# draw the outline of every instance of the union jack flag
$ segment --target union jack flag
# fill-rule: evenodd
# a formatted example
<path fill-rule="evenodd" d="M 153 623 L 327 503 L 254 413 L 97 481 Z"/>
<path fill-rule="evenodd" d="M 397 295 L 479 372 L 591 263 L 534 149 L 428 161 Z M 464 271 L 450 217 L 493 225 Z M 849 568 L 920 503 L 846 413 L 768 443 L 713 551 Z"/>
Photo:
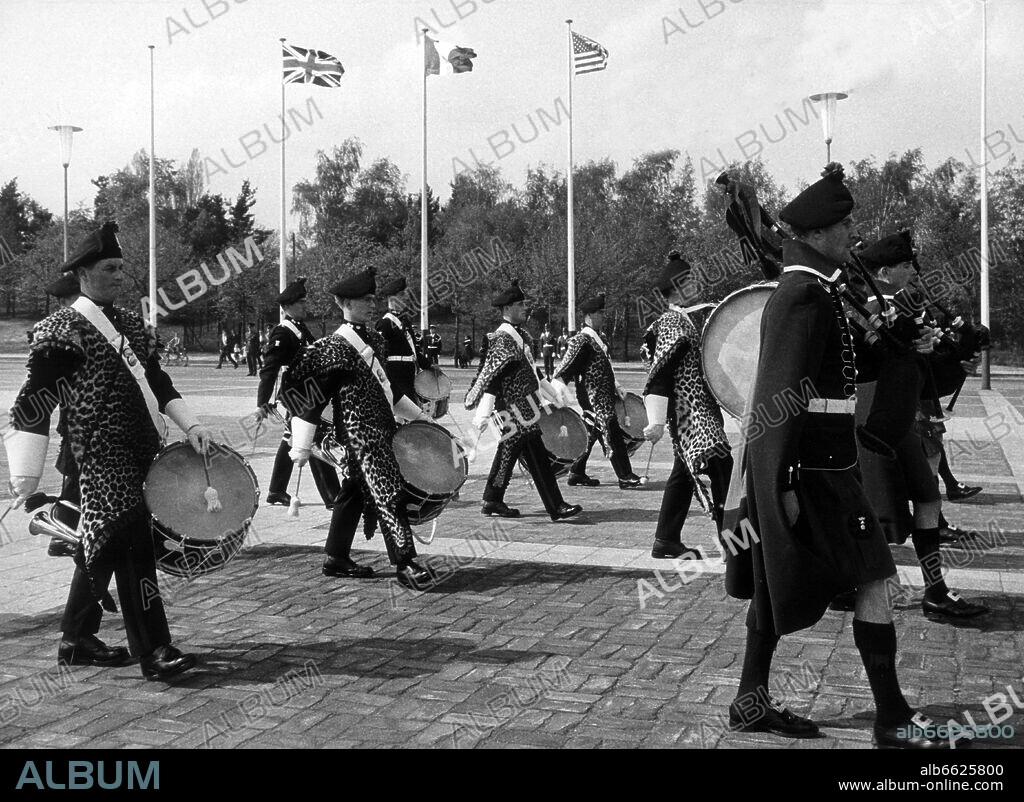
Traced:
<path fill-rule="evenodd" d="M 340 87 L 340 79 L 344 73 L 344 69 L 339 59 L 323 51 L 306 49 L 283 44 L 283 83 L 303 83 L 331 87 Z"/>
<path fill-rule="evenodd" d="M 605 69 L 607 65 L 608 51 L 601 45 L 595 41 L 572 32 L 572 39 L 574 70 L 576 75 Z"/>

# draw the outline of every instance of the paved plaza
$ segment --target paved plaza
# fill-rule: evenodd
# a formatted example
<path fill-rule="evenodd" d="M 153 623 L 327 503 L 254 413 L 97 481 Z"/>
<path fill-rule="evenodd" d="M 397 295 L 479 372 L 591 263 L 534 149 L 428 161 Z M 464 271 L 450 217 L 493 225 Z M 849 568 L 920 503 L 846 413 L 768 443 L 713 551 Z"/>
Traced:
<path fill-rule="evenodd" d="M 621 492 L 598 446 L 590 465 L 602 488 L 562 488 L 567 500 L 585 506 L 579 518 L 553 525 L 524 475 L 516 475 L 506 500 L 524 511 L 518 521 L 484 519 L 478 507 L 490 455 L 482 451 L 458 500 L 441 516 L 433 542 L 419 549 L 439 578 L 429 593 L 408 592 L 393 580 L 380 536 L 357 543 L 353 557 L 376 568 L 376 580 L 327 579 L 319 572 L 330 513 L 316 503 L 307 471 L 300 518 L 291 518 L 284 507 L 259 507 L 247 546 L 225 569 L 187 582 L 160 575 L 175 643 L 200 657 L 199 667 L 168 684 L 143 681 L 136 663 L 120 668 L 56 667 L 60 617 L 72 569 L 71 559 L 47 557 L 45 540 L 28 535 L 26 514 L 12 511 L 0 530 L 0 747 L 511 747 L 870 748 L 873 703 L 851 630 L 852 613 L 828 612 L 816 627 L 782 639 L 774 664 L 775 695 L 820 724 L 825 737 L 808 741 L 727 732 L 724 723 L 738 683 L 745 633 L 746 603 L 726 597 L 712 522 L 694 506 L 683 539 L 710 554 L 700 566 L 650 558 L 651 534 L 672 458 L 667 438 L 654 449 L 647 488 Z M 900 680 L 908 700 L 938 720 L 987 725 L 1024 699 L 1024 374 L 998 372 L 989 392 L 970 379 L 948 427 L 948 453 L 956 477 L 985 491 L 967 503 L 944 505 L 950 521 L 982 533 L 972 548 L 944 548 L 950 586 L 993 607 L 989 615 L 964 625 L 928 621 L 921 612 L 922 581 L 910 543 L 892 549 L 907 593 L 896 598 Z M 211 424 L 249 460 L 264 493 L 280 431 L 274 428 L 253 442 L 243 418 L 253 410 L 257 380 L 201 362 L 168 372 L 204 422 Z M 1 357 L 0 409 L 8 410 L 24 374 L 22 358 Z M 447 369 L 455 381 L 452 410 L 463 429 L 471 418 L 460 403 L 472 373 Z M 1024 708 L 1000 723 L 1017 726 L 1014 738 L 979 742 L 978 747 L 1024 746 Z M 111 644 L 125 643 L 119 615 L 108 615 L 99 636 Z M 627 389 L 640 392 L 644 373 L 629 369 L 620 375 Z M 645 445 L 634 458 L 634 470 L 642 475 L 649 451 Z M 58 475 L 49 467 L 41 489 L 56 491 Z M 7 458 L 0 452 L 0 471 L 6 491 Z M 53 435 L 50 466 L 59 440 Z"/>

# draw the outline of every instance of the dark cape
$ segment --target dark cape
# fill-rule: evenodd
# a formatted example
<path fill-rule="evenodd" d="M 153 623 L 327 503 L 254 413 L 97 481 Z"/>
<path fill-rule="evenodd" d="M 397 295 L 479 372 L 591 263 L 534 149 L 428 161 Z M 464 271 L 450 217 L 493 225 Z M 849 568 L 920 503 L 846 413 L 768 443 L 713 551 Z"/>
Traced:
<path fill-rule="evenodd" d="M 808 398 L 844 399 L 854 394 L 853 354 L 843 310 L 827 279 L 836 275 L 836 266 L 805 244 L 792 239 L 784 244 L 784 266 L 803 266 L 811 270 L 784 272 L 763 313 L 758 367 L 744 428 L 744 439 L 725 513 L 726 590 L 733 597 L 752 600 L 747 627 L 780 635 L 814 626 L 837 594 L 895 574 L 895 567 L 877 520 L 864 493 L 858 473 L 854 415 L 809 413 Z M 801 508 L 798 520 L 791 526 L 782 504 L 782 493 L 792 486 Z"/>

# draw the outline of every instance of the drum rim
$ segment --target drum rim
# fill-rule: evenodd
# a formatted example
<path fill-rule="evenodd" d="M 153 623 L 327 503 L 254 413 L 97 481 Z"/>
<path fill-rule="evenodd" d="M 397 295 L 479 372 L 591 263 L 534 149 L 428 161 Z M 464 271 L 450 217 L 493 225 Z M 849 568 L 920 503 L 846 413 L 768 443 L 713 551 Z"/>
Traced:
<path fill-rule="evenodd" d="M 706 357 L 707 334 L 712 323 L 717 319 L 719 311 L 733 298 L 751 292 L 759 292 L 767 289 L 771 294 L 779 285 L 779 281 L 765 281 L 755 283 L 735 290 L 723 298 L 709 314 L 701 330 L 700 351 L 701 369 L 704 375 L 704 383 L 721 408 L 735 419 L 741 419 L 743 414 L 735 412 L 722 400 L 712 384 L 707 380 Z"/>
<path fill-rule="evenodd" d="M 190 543 L 197 547 L 206 544 L 220 544 L 235 536 L 248 532 L 251 527 L 252 521 L 259 507 L 259 485 L 257 476 L 244 456 L 226 444 L 211 442 L 210 446 L 228 452 L 228 456 L 236 458 L 248 472 L 253 482 L 254 491 L 253 496 L 253 504 L 251 512 L 236 529 L 228 530 L 215 540 L 199 540 L 181 534 L 171 526 L 150 511 L 146 495 L 146 491 L 149 485 L 149 473 L 156 461 L 165 454 L 183 447 L 194 451 L 188 441 L 178 441 L 166 445 L 160 450 L 147 469 L 146 476 L 143 482 L 143 499 L 154 525 L 160 527 L 161 533 L 168 532 L 172 534 L 183 543 Z"/>
<path fill-rule="evenodd" d="M 424 503 L 431 498 L 442 500 L 447 495 L 449 501 L 455 494 L 459 492 L 469 477 L 469 464 L 468 455 L 460 440 L 444 427 L 432 420 L 414 420 L 403 424 L 397 428 L 392 439 L 392 443 L 401 431 L 410 427 L 427 427 L 444 433 L 450 441 L 455 443 L 459 453 L 462 470 L 462 479 L 456 488 L 446 494 L 427 494 Z M 399 463 L 399 472 L 406 487 L 412 487 L 422 495 L 426 492 L 415 486 L 401 472 L 401 467 Z"/>

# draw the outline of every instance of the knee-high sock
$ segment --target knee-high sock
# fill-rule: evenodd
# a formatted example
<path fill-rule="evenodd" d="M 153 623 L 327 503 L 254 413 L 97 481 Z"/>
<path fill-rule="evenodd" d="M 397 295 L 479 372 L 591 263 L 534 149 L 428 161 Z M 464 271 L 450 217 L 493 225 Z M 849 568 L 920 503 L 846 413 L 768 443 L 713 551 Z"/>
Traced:
<path fill-rule="evenodd" d="M 906 720 L 914 712 L 904 698 L 900 688 L 896 671 L 897 642 L 894 624 L 869 623 L 855 618 L 853 622 L 854 641 L 861 655 L 876 704 L 876 724 L 883 726 L 892 726 Z"/>
<path fill-rule="evenodd" d="M 958 482 L 951 471 L 944 448 L 943 449 L 940 456 L 940 460 L 938 468 L 938 472 L 947 490 L 957 486 Z"/>
<path fill-rule="evenodd" d="M 742 671 L 737 696 L 742 696 L 756 692 L 758 688 L 763 688 L 767 692 L 772 659 L 779 640 L 777 635 L 748 628 Z"/>
<path fill-rule="evenodd" d="M 942 570 L 942 559 L 940 549 L 938 528 L 927 529 L 915 529 L 913 536 L 913 544 L 920 564 L 925 585 L 925 597 L 931 600 L 936 601 L 943 599 L 949 591 L 943 579 Z"/>

